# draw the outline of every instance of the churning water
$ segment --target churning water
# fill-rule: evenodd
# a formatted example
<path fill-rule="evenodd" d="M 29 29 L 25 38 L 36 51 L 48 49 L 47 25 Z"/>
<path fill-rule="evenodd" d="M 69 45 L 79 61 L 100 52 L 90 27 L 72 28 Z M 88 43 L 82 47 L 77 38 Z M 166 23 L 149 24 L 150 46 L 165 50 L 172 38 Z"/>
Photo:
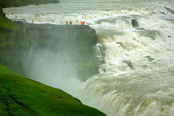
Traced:
<path fill-rule="evenodd" d="M 3 9 L 9 19 L 24 19 L 28 22 L 32 22 L 32 18 L 35 23 L 42 23 L 65 24 L 65 21 L 72 21 L 77 24 L 81 21 L 85 21 L 88 25 L 96 30 L 100 42 L 95 46 L 98 48 L 98 56 L 105 61 L 99 68 L 99 74 L 95 75 L 84 82 L 75 79 L 71 79 L 68 84 L 62 84 L 62 86 L 57 86 L 79 98 L 85 104 L 95 107 L 104 112 L 109 116 L 174 116 L 174 0 L 96 0 L 63 0 L 58 4 L 39 5 L 39 6 L 32 5 L 25 7 Z M 101 51 L 101 47 L 105 48 L 104 55 Z M 49 77 L 53 75 L 45 75 Z"/>

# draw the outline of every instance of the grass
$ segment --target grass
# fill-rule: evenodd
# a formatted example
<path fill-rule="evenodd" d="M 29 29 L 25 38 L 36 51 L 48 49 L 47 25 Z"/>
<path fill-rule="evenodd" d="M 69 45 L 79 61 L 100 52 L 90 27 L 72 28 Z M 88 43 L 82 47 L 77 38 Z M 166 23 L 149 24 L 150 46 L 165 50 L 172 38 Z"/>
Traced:
<path fill-rule="evenodd" d="M 2 16 L 0 16 L 0 27 L 4 29 L 10 29 L 11 30 L 18 29 L 18 25 L 15 23 L 9 20 Z"/>
<path fill-rule="evenodd" d="M 18 74 L 8 69 L 7 67 L 0 65 L 0 115 L 6 116 L 7 115 L 12 115 L 27 116 L 31 115 L 36 116 L 106 116 L 103 113 L 95 109 L 88 106 L 84 105 L 77 99 L 59 89 L 53 88 L 26 78 L 22 77 Z"/>
<path fill-rule="evenodd" d="M 2 32 L 2 29 L 9 30 L 14 30 L 18 29 L 18 25 L 15 23 L 6 18 L 6 17 L 1 8 L 0 9 L 0 28 Z"/>

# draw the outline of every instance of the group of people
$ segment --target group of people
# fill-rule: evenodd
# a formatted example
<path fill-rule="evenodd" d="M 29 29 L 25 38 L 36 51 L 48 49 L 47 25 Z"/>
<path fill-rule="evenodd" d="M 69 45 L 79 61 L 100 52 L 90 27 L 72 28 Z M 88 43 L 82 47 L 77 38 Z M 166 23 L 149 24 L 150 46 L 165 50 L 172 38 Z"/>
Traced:
<path fill-rule="evenodd" d="M 69 25 L 73 25 L 73 23 L 72 21 L 68 22 L 69 21 L 66 21 L 66 25 L 71 24 Z M 81 26 L 82 25 L 85 25 L 85 21 L 80 21 Z M 32 23 L 34 23 L 34 20 L 32 18 Z M 52 18 L 52 22 L 55 22 L 53 20 Z M 77 24 L 75 23 L 74 23 L 75 26 Z"/>
<path fill-rule="evenodd" d="M 85 21 L 80 21 L 81 26 L 82 25 L 85 25 Z M 71 21 L 69 23 L 71 25 L 74 23 Z M 68 20 L 67 22 L 66 20 L 66 25 L 68 25 Z M 73 24 L 76 25 L 76 23 Z"/>

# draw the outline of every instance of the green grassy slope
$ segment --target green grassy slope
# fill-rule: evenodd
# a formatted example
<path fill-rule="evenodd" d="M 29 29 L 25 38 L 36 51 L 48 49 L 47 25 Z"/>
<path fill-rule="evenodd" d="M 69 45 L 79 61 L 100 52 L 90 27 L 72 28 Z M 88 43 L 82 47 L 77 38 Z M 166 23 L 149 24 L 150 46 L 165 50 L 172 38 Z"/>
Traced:
<path fill-rule="evenodd" d="M 28 115 L 39 116 L 105 116 L 104 114 L 97 110 L 90 107 L 84 105 L 77 99 L 59 89 L 53 88 L 26 78 L 22 77 L 18 74 L 8 69 L 7 67 L 0 65 L 0 115 L 4 116 L 9 115 L 13 116 L 17 115 L 22 116 Z"/>
<path fill-rule="evenodd" d="M 3 12 L 1 8 L 0 9 L 0 29 L 6 29 L 13 30 L 18 29 L 18 25 L 15 23 L 6 18 L 4 13 Z"/>

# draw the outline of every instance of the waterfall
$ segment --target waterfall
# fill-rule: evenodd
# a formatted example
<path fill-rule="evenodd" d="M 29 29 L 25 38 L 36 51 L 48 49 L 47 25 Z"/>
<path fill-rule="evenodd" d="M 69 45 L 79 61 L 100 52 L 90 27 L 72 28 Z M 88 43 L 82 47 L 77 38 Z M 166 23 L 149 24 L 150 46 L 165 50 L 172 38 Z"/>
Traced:
<path fill-rule="evenodd" d="M 167 65 L 169 59 L 160 59 L 158 55 L 155 58 L 155 54 L 162 54 L 159 52 L 164 52 L 163 48 L 159 47 L 163 50 L 158 51 L 154 50 L 152 52 L 153 45 L 151 44 L 155 44 L 157 40 L 134 34 L 132 38 L 130 34 L 126 34 L 121 36 L 116 35 L 108 36 L 98 36 L 101 43 L 104 47 L 105 51 L 104 57 L 105 63 L 101 64 L 99 70 L 99 74 L 92 77 L 85 82 L 85 86 L 84 88 L 83 95 L 78 97 L 85 103 L 89 105 L 95 107 L 104 112 L 109 116 L 137 116 L 135 115 L 142 116 L 140 115 L 147 116 L 151 115 L 154 116 L 161 116 L 159 115 L 168 116 L 172 116 L 174 113 L 174 107 L 173 105 L 174 101 L 173 97 L 174 93 L 173 79 L 174 75 L 174 67 L 171 65 Z M 161 39 L 157 33 L 156 35 L 156 39 Z"/>
<path fill-rule="evenodd" d="M 88 25 L 96 31 L 98 39 L 98 43 L 94 46 L 95 52 L 95 57 L 99 58 L 95 62 L 99 68 L 98 73 L 82 80 L 78 79 L 84 77 L 82 76 L 77 79 L 75 69 L 71 78 L 64 81 L 65 85 L 59 86 L 62 82 L 58 80 L 49 80 L 54 82 L 55 86 L 68 91 L 69 92 L 80 99 L 83 103 L 96 108 L 104 112 L 109 116 L 174 116 L 174 65 L 174 32 L 173 34 L 174 26 L 174 13 L 173 15 L 174 4 L 172 0 L 145 0 L 130 0 L 132 1 L 124 0 L 109 0 L 105 1 L 101 0 L 95 0 L 91 1 L 87 0 L 70 0 L 72 1 L 65 0 L 58 5 L 42 5 L 36 6 L 32 5 L 27 7 L 4 9 L 8 18 L 13 19 L 24 19 L 30 23 L 34 18 L 34 23 L 50 23 L 56 25 L 63 24 L 67 21 L 72 21 L 78 25 L 80 21 L 85 21 L 87 25 Z M 63 68 L 57 66 L 59 62 L 58 58 L 59 54 L 54 55 L 48 50 L 44 51 L 40 51 L 41 55 L 37 56 L 38 61 L 33 61 L 42 65 L 36 69 L 43 70 L 37 73 L 41 74 L 47 78 L 53 75 L 57 78 L 57 69 Z M 43 74 L 48 70 L 54 71 L 48 75 Z M 44 60 L 46 54 L 52 58 L 44 61 Z M 60 64 L 65 64 L 70 65 L 62 57 L 63 62 Z M 51 66 L 45 70 L 44 64 L 45 65 Z M 68 53 L 63 54 L 68 58 Z M 64 69 L 62 69 L 63 75 L 65 75 Z M 94 57 L 88 52 L 90 57 Z M 67 89 L 66 86 L 73 87 Z M 74 67 L 72 64 L 69 68 Z M 43 57 L 43 61 L 39 59 Z M 32 59 L 27 60 L 32 62 Z M 53 60 L 57 63 L 52 63 Z M 84 51 L 82 49 L 78 49 L 79 50 Z M 69 72 L 71 73 L 71 68 Z"/>

